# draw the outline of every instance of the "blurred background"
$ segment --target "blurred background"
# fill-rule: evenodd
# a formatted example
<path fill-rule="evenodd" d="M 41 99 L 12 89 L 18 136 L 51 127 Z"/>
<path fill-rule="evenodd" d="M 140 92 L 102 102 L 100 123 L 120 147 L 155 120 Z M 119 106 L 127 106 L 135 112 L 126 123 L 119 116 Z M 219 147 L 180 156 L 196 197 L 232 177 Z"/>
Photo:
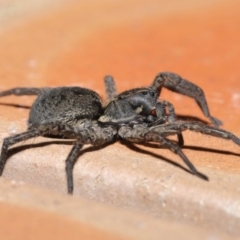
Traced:
<path fill-rule="evenodd" d="M 73 0 L 54 0 L 50 1 L 42 0 L 0 0 L 0 91 L 15 87 L 78 86 L 90 88 L 96 91 L 105 99 L 103 79 L 105 75 L 111 75 L 115 78 L 119 92 L 131 88 L 150 85 L 156 74 L 162 71 L 172 71 L 197 84 L 204 90 L 212 115 L 222 120 L 224 124 L 223 128 L 233 132 L 240 137 L 240 69 L 239 65 L 240 55 L 240 0 L 234 0 L 227 1 L 221 0 L 200 1 L 194 0 L 150 0 L 132 0 L 128 1 L 118 0 L 85 0 L 81 1 Z M 193 177 L 180 169 L 179 173 L 187 177 L 179 180 L 179 184 L 183 183 L 181 191 L 171 192 L 164 201 L 168 201 L 176 196 L 191 203 L 198 213 L 202 211 L 211 212 L 211 217 L 201 216 L 196 220 L 194 216 L 195 211 L 180 213 L 174 218 L 173 212 L 178 208 L 169 210 L 162 205 L 157 211 L 157 202 L 161 196 L 156 194 L 156 202 L 146 202 L 141 207 L 137 205 L 138 200 L 132 199 L 131 205 L 123 201 L 118 206 L 125 207 L 130 205 L 134 209 L 140 211 L 152 206 L 148 213 L 159 217 L 161 211 L 168 220 L 179 220 L 183 216 L 188 224 L 195 219 L 194 226 L 204 227 L 209 230 L 212 226 L 216 226 L 215 232 L 222 230 L 235 236 L 239 235 L 240 217 L 240 191 L 238 184 L 240 170 L 239 149 L 224 141 L 201 138 L 192 138 L 194 134 L 186 135 L 186 140 L 190 145 L 203 144 L 208 147 L 212 146 L 217 149 L 225 149 L 228 153 L 213 155 L 213 151 L 204 152 L 188 151 L 188 157 L 195 158 L 194 163 L 215 177 L 215 172 L 219 170 L 216 175 L 219 181 L 212 181 L 209 189 L 201 182 L 196 193 L 195 200 L 203 194 L 203 188 L 221 204 L 211 211 L 209 209 L 201 210 L 201 203 L 195 204 L 188 189 L 194 189 L 198 180 L 191 182 Z M 0 99 L 0 126 L 1 140 L 10 134 L 23 131 L 26 127 L 28 109 L 16 109 L 9 107 L 9 103 L 19 104 L 30 107 L 34 98 L 28 97 L 17 98 L 13 97 Z M 179 115 L 191 115 L 206 120 L 194 101 L 178 94 L 163 90 L 161 98 L 166 99 L 173 103 Z M 86 189 L 85 196 L 95 200 L 108 201 L 103 197 L 92 196 Z M 115 150 L 120 148 L 124 157 L 131 165 L 130 155 L 122 150 L 122 146 L 116 145 Z M 36 177 L 21 176 L 16 178 L 30 183 Z M 8 175 L 11 180 L 17 173 L 9 170 Z M 150 176 L 153 170 L 141 169 L 144 173 Z M 224 215 L 223 220 L 218 225 L 218 217 Z M 218 208 L 222 209 L 223 215 L 218 215 Z M 29 154 L 26 150 L 21 156 L 21 158 Z M 46 188 L 52 182 L 46 179 Z M 124 165 L 121 170 L 124 172 L 128 165 Z M 58 184 L 65 184 L 64 179 Z M 154 184 L 149 186 L 150 192 Z M 168 155 L 171 160 L 173 155 Z M 184 185 L 188 181 L 189 186 Z M 136 199 L 141 196 L 135 195 Z"/>
<path fill-rule="evenodd" d="M 240 95 L 238 80 L 240 72 L 238 65 L 240 49 L 239 42 L 239 1 L 233 0 L 227 2 L 219 0 L 203 1 L 176 0 L 170 1 L 138 1 L 132 0 L 127 2 L 115 0 L 93 1 L 66 1 L 62 0 L 48 1 L 23 1 L 6 0 L 0 2 L 0 32 L 1 36 L 0 47 L 0 73 L 2 89 L 17 86 L 41 86 L 80 85 L 95 89 L 103 95 L 103 77 L 107 74 L 112 74 L 116 79 L 120 91 L 130 88 L 150 84 L 156 74 L 161 71 L 173 71 L 198 84 L 205 90 L 213 114 L 224 120 L 225 126 L 232 128 L 232 124 L 238 125 L 238 119 L 231 114 L 236 107 L 239 111 Z M 181 113 L 187 114 L 195 109 L 195 103 L 189 101 L 187 110 L 179 100 L 183 97 L 164 92 L 162 97 L 172 100 Z M 201 116 L 200 112 L 196 107 L 196 115 Z"/>

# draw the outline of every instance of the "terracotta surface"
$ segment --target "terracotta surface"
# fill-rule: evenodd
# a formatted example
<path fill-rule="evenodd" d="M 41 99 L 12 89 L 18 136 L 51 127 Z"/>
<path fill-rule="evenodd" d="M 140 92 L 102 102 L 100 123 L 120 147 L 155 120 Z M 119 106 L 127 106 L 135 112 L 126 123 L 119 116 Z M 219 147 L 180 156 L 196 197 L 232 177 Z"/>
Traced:
<path fill-rule="evenodd" d="M 93 239 L 106 239 L 110 240 L 115 239 L 131 239 L 128 237 L 121 237 L 121 233 L 115 234 L 102 230 L 91 224 L 85 223 L 79 219 L 77 220 L 68 216 L 61 215 L 47 209 L 47 204 L 51 205 L 51 202 L 45 199 L 45 206 L 41 208 L 35 203 L 39 201 L 39 196 L 34 196 L 31 189 L 28 188 L 32 194 L 30 197 L 29 191 L 25 191 L 25 197 L 21 198 L 23 194 L 23 189 L 21 189 L 21 195 L 17 195 L 13 189 L 4 181 L 5 186 L 0 189 L 5 190 L 5 194 L 1 194 L 1 202 L 0 206 L 1 216 L 0 214 L 1 231 L 0 235 L 1 239 L 42 239 L 46 240 L 55 239 L 84 239 L 88 240 Z M 29 202 L 25 206 L 21 206 L 20 202 L 26 202 L 26 196 L 35 204 L 31 207 Z M 7 195 L 7 199 L 3 200 Z M 54 199 L 52 195 L 50 199 Z M 46 195 L 46 192 L 41 192 Z M 81 215 L 80 211 L 77 212 Z M 9 193 L 10 190 L 11 196 Z"/>
<path fill-rule="evenodd" d="M 92 88 L 104 97 L 103 77 L 107 74 L 112 74 L 116 79 L 119 91 L 139 86 L 148 86 L 159 71 L 174 71 L 204 88 L 212 115 L 224 121 L 223 128 L 240 136 L 239 116 L 240 102 L 240 79 L 239 58 L 240 54 L 239 13 L 240 5 L 239 1 L 171 1 L 100 1 L 54 1 L 50 4 L 44 1 L 35 1 L 31 5 L 26 1 L 5 1 L 0 2 L 0 65 L 0 91 L 19 86 L 40 87 L 49 86 L 76 85 Z M 158 221 L 165 221 L 171 228 L 180 223 L 182 232 L 188 234 L 187 228 L 192 228 L 212 234 L 235 237 L 240 236 L 240 154 L 239 147 L 231 142 L 187 131 L 184 135 L 185 143 L 184 152 L 199 170 L 210 178 L 209 182 L 202 181 L 188 173 L 186 167 L 179 158 L 165 149 L 152 149 L 140 146 L 134 150 L 120 143 L 94 151 L 87 147 L 74 168 L 75 188 L 74 194 L 92 200 L 117 207 L 128 209 L 133 217 L 132 211 L 144 213 L 150 218 L 154 217 Z M 21 181 L 66 194 L 66 182 L 64 162 L 71 148 L 70 144 L 51 139 L 39 138 L 26 142 L 10 153 L 3 177 L 17 182 Z M 30 106 L 35 97 L 16 97 L 12 96 L 0 99 L 0 139 L 25 130 Z M 193 100 L 164 90 L 161 97 L 174 103 L 178 115 L 194 116 L 207 121 Z M 138 239 L 137 228 L 136 235 L 131 235 Z"/>
<path fill-rule="evenodd" d="M 59 239 L 115 239 L 140 239 L 138 240 L 150 239 L 157 240 L 160 236 L 166 240 L 175 239 L 177 236 L 183 240 L 186 236 L 190 239 L 218 239 L 222 240 L 229 239 L 228 235 L 222 232 L 218 233 L 210 232 L 206 229 L 202 229 L 197 227 L 178 222 L 165 221 L 140 213 L 128 211 L 103 204 L 98 203 L 78 197 L 73 197 L 44 190 L 34 186 L 28 186 L 22 183 L 10 182 L 1 179 L 0 183 L 1 213 L 0 219 L 1 227 L 0 239 Z M 6 224 L 7 221 L 12 224 Z"/>

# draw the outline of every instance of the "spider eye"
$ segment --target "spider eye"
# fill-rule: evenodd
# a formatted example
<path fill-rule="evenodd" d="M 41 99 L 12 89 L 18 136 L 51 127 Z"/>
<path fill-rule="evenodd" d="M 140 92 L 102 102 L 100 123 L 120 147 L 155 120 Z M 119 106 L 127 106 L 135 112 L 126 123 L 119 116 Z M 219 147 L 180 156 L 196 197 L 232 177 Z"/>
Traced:
<path fill-rule="evenodd" d="M 149 92 L 145 91 L 141 93 L 144 95 L 147 95 L 148 93 Z"/>
<path fill-rule="evenodd" d="M 155 92 L 151 92 L 150 94 L 153 98 L 155 96 Z"/>

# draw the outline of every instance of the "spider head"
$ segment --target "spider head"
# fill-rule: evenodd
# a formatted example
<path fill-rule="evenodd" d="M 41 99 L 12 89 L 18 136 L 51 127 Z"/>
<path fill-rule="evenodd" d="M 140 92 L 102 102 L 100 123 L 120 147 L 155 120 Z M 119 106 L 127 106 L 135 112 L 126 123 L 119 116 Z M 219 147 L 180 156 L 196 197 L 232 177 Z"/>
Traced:
<path fill-rule="evenodd" d="M 127 91 L 120 94 L 113 100 L 109 102 L 105 109 L 104 113 L 99 119 L 100 122 L 105 123 L 127 123 L 140 118 L 143 119 L 153 113 L 157 103 L 158 95 L 154 88 L 150 87 L 146 88 L 138 88 Z"/>
<path fill-rule="evenodd" d="M 135 112 L 136 114 L 141 115 L 148 115 L 155 109 L 158 97 L 158 95 L 156 91 L 152 88 L 141 88 L 137 89 L 133 89 L 133 91 L 129 94 L 128 94 L 121 96 L 120 94 L 119 99 L 123 99 L 127 100 L 128 103 Z"/>

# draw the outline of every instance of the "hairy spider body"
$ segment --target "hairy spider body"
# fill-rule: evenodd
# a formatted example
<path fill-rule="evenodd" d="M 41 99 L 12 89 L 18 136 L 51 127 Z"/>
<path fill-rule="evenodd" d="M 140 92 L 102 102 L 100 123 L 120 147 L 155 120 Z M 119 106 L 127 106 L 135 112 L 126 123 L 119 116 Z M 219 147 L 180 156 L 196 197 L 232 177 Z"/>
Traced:
<path fill-rule="evenodd" d="M 28 122 L 29 128 L 37 127 L 44 124 L 53 124 L 54 122 L 58 122 L 64 124 L 70 124 L 78 122 L 80 120 L 86 119 L 91 120 L 98 119 L 103 112 L 102 101 L 99 95 L 95 92 L 91 90 L 83 88 L 77 87 L 59 87 L 57 88 L 47 88 L 43 89 L 38 97 L 33 104 L 30 111 Z"/>
<path fill-rule="evenodd" d="M 146 143 L 151 142 L 160 144 L 166 147 L 180 157 L 190 169 L 191 173 L 207 180 L 206 176 L 198 172 L 194 166 L 185 155 L 181 148 L 184 144 L 182 131 L 189 130 L 225 139 L 229 139 L 240 146 L 240 139 L 231 133 L 218 128 L 221 123 L 221 121 L 211 116 L 207 104 L 204 94 L 201 88 L 173 73 L 165 72 L 157 75 L 150 87 L 132 89 L 117 95 L 115 83 L 111 76 L 105 76 L 105 83 L 107 99 L 108 103 L 104 105 L 99 95 L 94 91 L 84 88 L 79 87 L 37 88 L 15 88 L 0 93 L 0 97 L 12 94 L 17 95 L 39 95 L 31 107 L 28 122 L 28 127 L 27 131 L 4 139 L 0 157 L 0 175 L 2 174 L 7 158 L 8 148 L 16 143 L 39 136 L 51 136 L 75 139 L 73 146 L 66 160 L 67 185 L 68 193 L 73 193 L 73 168 L 82 148 L 86 144 L 90 144 L 96 146 L 104 146 L 104 144 L 116 141 L 120 138 L 124 140 L 136 143 Z M 187 121 L 177 120 L 173 105 L 167 101 L 157 101 L 163 86 L 171 90 L 188 96 L 194 98 L 202 110 L 205 116 L 208 117 L 214 126 L 210 126 L 196 121 Z M 171 135 L 177 135 L 178 139 L 178 143 L 166 138 Z"/>

